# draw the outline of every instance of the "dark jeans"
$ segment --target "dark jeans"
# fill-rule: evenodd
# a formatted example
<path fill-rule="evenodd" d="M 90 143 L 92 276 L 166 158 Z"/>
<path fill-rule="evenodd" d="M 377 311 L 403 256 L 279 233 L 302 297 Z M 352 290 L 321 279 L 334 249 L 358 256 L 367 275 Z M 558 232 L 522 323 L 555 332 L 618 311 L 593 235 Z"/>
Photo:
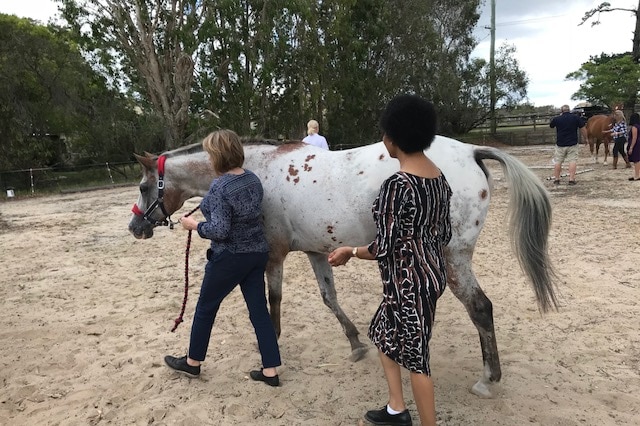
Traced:
<path fill-rule="evenodd" d="M 613 156 L 613 157 L 617 158 L 619 153 L 624 159 L 627 155 L 625 149 L 625 144 L 627 141 L 625 137 L 619 137 L 614 139 Z"/>
<path fill-rule="evenodd" d="M 268 257 L 268 253 L 241 253 L 235 254 L 225 250 L 208 261 L 206 266 L 200 295 L 197 303 L 192 326 L 189 351 L 189 358 L 204 362 L 214 322 L 221 303 L 228 294 L 239 284 L 249 312 L 250 319 L 256 334 L 264 368 L 276 367 L 282 364 L 276 334 L 267 309 L 264 275 Z"/>

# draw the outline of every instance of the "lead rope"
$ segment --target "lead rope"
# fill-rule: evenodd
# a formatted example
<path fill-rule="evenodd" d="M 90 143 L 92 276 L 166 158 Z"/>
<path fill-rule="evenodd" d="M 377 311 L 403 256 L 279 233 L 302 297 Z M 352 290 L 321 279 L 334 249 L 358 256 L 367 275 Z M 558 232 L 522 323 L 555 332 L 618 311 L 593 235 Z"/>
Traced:
<path fill-rule="evenodd" d="M 183 322 L 183 317 L 185 310 L 187 302 L 188 296 L 189 276 L 188 272 L 189 258 L 190 248 L 192 236 L 192 230 L 189 230 L 187 240 L 185 254 L 185 266 L 184 295 L 181 310 L 179 316 L 174 321 L 174 325 L 170 332 L 175 332 L 179 324 Z M 198 210 L 199 205 L 184 216 L 187 217 L 191 215 Z"/>

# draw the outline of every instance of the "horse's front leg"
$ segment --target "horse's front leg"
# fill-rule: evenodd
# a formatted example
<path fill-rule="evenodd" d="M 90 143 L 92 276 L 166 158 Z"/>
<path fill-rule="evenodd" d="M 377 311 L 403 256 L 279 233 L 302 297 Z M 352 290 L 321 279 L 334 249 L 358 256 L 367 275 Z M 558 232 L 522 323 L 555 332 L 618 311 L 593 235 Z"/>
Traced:
<path fill-rule="evenodd" d="M 284 258 L 276 258 L 270 257 L 266 267 L 266 275 L 268 287 L 268 296 L 270 317 L 276 332 L 276 335 L 279 337 L 281 333 L 281 309 L 282 291 L 283 269 Z"/>
<path fill-rule="evenodd" d="M 449 250 L 447 254 L 448 284 L 454 295 L 462 302 L 478 331 L 480 340 L 484 367 L 480 379 L 471 387 L 471 392 L 483 398 L 489 398 L 493 397 L 490 387 L 491 383 L 501 381 L 501 370 L 494 326 L 492 304 L 481 289 L 471 268 L 471 257 L 459 252 Z"/>
<path fill-rule="evenodd" d="M 310 261 L 317 280 L 322 298 L 325 305 L 330 308 L 340 323 L 350 343 L 352 352 L 350 356 L 350 360 L 355 362 L 363 358 L 368 348 L 361 343 L 358 337 L 359 333 L 357 329 L 341 308 L 338 302 L 335 287 L 332 269 L 328 262 L 326 253 L 305 252 Z"/>

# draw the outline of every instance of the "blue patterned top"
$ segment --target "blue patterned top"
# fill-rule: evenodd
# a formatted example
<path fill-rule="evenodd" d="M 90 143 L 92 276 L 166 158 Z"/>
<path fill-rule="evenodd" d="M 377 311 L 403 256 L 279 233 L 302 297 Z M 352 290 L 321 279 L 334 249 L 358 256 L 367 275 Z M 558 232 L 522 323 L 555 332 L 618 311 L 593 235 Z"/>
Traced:
<path fill-rule="evenodd" d="M 214 256 L 226 250 L 235 253 L 262 253 L 270 251 L 264 233 L 261 204 L 263 197 L 263 187 L 258 177 L 252 172 L 245 169 L 244 173 L 239 175 L 229 174 L 223 174 L 212 181 L 209 191 L 200 203 L 200 208 L 206 220 L 198 224 L 197 231 L 200 237 L 211 240 L 211 251 Z"/>

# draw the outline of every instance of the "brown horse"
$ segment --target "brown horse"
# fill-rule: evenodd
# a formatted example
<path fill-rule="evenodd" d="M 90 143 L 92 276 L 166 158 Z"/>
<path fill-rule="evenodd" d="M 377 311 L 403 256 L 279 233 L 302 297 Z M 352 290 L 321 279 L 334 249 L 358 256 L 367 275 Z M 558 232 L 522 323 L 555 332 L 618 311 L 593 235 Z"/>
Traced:
<path fill-rule="evenodd" d="M 613 143 L 611 133 L 604 131 L 610 130 L 615 121 L 614 115 L 600 115 L 595 115 L 589 118 L 586 124 L 587 135 L 590 151 L 594 163 L 598 163 L 598 152 L 601 143 L 604 143 L 604 158 L 603 165 L 607 165 L 607 159 L 609 152 L 609 143 Z"/>

